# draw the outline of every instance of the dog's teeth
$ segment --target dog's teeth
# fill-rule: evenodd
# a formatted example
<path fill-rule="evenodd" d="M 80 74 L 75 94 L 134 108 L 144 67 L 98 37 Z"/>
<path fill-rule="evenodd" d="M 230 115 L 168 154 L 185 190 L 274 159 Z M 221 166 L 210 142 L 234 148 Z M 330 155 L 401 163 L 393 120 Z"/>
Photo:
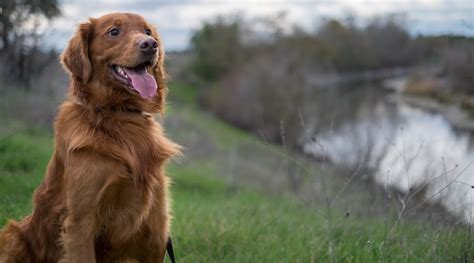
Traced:
<path fill-rule="evenodd" d="M 118 67 L 118 70 L 117 70 L 119 74 L 124 75 L 125 75 L 125 73 L 122 68 L 123 67 Z"/>
<path fill-rule="evenodd" d="M 116 73 L 120 76 L 124 78 L 128 78 L 127 79 L 129 78 L 125 71 L 124 70 L 121 66 L 115 65 L 114 68 Z"/>

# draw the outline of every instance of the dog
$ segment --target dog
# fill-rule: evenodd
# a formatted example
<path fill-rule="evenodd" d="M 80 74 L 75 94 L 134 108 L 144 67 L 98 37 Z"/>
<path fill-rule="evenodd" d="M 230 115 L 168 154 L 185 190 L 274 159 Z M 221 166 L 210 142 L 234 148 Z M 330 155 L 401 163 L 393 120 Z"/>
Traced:
<path fill-rule="evenodd" d="M 180 146 L 168 139 L 159 123 L 155 121 L 154 115 L 163 114 L 167 89 L 163 47 L 156 29 L 139 15 L 127 13 L 113 13 L 81 23 L 60 58 L 62 64 L 70 76 L 69 96 L 61 106 L 54 123 L 55 139 L 54 150 L 43 181 L 33 194 L 34 211 L 20 222 L 9 221 L 0 234 L 0 263 L 43 263 L 60 262 L 83 263 L 106 262 L 163 262 L 170 231 L 170 211 L 168 193 L 169 180 L 165 175 L 164 166 L 170 158 L 180 153 Z"/>

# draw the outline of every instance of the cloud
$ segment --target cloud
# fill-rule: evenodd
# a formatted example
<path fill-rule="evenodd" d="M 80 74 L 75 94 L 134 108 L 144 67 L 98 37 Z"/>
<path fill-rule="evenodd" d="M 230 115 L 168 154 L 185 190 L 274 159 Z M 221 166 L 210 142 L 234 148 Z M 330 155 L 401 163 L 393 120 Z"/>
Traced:
<path fill-rule="evenodd" d="M 295 1 L 229 0 L 214 1 L 200 0 L 189 1 L 183 0 L 168 1 L 145 0 L 66 0 L 62 2 L 63 17 L 54 20 L 50 26 L 51 30 L 47 31 L 46 46 L 62 49 L 66 44 L 68 37 L 72 35 L 76 25 L 90 17 L 96 17 L 111 12 L 130 12 L 139 13 L 158 26 L 168 50 L 180 50 L 186 48 L 193 31 L 198 29 L 203 22 L 211 19 L 218 15 L 230 16 L 237 13 L 243 17 L 250 18 L 273 16 L 280 12 L 285 11 L 288 23 L 297 24 L 304 28 L 310 30 L 323 18 L 343 18 L 349 13 L 354 15 L 361 20 L 367 20 L 375 16 L 381 16 L 394 13 L 407 14 L 409 30 L 414 34 L 460 34 L 474 36 L 474 5 L 471 0 L 460 0 L 456 1 L 444 0 L 389 0 L 385 1 L 365 0 L 328 0 L 306 1 Z"/>

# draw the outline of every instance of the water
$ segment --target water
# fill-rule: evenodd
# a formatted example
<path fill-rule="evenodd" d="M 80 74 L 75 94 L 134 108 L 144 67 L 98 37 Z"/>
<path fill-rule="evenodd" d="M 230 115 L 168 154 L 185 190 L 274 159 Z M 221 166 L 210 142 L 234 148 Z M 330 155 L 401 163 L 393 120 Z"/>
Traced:
<path fill-rule="evenodd" d="M 318 116 L 325 116 L 315 125 L 315 137 L 303 144 L 303 149 L 305 153 L 329 160 L 334 163 L 354 170 L 362 167 L 372 175 L 376 182 L 387 189 L 394 188 L 405 193 L 412 193 L 424 187 L 424 201 L 440 203 L 450 212 L 468 223 L 472 222 L 474 193 L 474 157 L 473 134 L 457 130 L 441 115 L 408 105 L 400 95 L 382 90 L 378 85 L 357 87 L 341 87 L 333 91 L 324 91 L 319 93 L 319 101 L 327 106 L 332 105 L 329 110 L 316 109 Z"/>

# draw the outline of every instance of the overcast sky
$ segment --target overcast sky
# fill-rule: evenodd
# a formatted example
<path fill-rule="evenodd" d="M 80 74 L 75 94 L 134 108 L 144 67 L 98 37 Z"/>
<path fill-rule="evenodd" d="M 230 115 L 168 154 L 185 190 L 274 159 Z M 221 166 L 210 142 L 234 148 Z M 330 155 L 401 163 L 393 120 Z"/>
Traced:
<path fill-rule="evenodd" d="M 60 0 L 63 16 L 44 26 L 46 34 L 45 43 L 60 50 L 65 46 L 76 25 L 90 17 L 96 17 L 111 12 L 131 12 L 140 14 L 157 26 L 164 40 L 165 48 L 169 50 L 182 50 L 188 46 L 191 34 L 202 25 L 203 21 L 209 20 L 218 15 L 231 15 L 238 14 L 249 19 L 274 15 L 285 10 L 288 23 L 297 24 L 309 30 L 314 29 L 322 18 L 343 18 L 350 13 L 355 15 L 359 20 L 363 21 L 375 16 L 398 13 L 406 15 L 410 32 L 414 34 L 434 35 L 439 34 L 453 34 L 474 36 L 474 0 L 332 0 L 298 1 L 224 0 L 214 1 L 196 0 L 192 1 L 178 0 L 100 0 Z"/>

